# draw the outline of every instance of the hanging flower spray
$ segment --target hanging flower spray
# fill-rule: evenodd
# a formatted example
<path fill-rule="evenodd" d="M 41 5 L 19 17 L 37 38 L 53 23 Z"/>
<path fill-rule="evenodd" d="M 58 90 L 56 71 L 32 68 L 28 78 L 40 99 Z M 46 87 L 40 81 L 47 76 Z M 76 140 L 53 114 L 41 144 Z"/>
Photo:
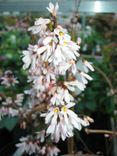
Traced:
<path fill-rule="evenodd" d="M 55 6 L 51 2 L 47 8 L 51 15 L 51 18 L 49 19 L 40 18 L 35 20 L 34 26 L 30 27 L 28 30 L 32 32 L 32 34 L 37 35 L 38 39 L 37 43 L 34 45 L 29 45 L 27 50 L 23 50 L 23 57 L 22 59 L 24 63 L 23 68 L 29 71 L 28 81 L 32 84 L 32 88 L 30 90 L 26 90 L 25 94 L 31 95 L 27 105 L 21 109 L 19 109 L 17 115 L 19 115 L 21 119 L 21 127 L 26 128 L 30 122 L 34 122 L 31 128 L 31 134 L 24 137 L 20 138 L 20 142 L 16 145 L 18 148 L 14 156 L 18 155 L 22 155 L 24 153 L 39 155 L 55 156 L 58 155 L 59 149 L 55 145 L 61 138 L 64 142 L 65 139 L 73 136 L 73 130 L 76 129 L 80 130 L 83 126 L 85 127 L 89 125 L 89 121 L 85 119 L 81 118 L 73 111 L 72 107 L 74 107 L 76 103 L 74 95 L 78 92 L 84 91 L 89 80 L 93 80 L 88 74 L 89 71 L 94 71 L 93 67 L 89 62 L 85 60 L 81 60 L 79 52 L 80 47 L 78 44 L 71 40 L 71 36 L 68 34 L 67 30 L 57 23 L 57 14 L 59 7 L 57 2 Z"/>

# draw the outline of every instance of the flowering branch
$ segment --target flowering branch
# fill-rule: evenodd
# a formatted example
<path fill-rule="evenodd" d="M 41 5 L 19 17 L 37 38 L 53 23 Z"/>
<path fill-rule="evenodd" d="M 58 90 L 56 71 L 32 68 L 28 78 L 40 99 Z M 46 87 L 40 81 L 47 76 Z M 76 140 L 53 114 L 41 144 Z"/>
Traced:
<path fill-rule="evenodd" d="M 29 95 L 29 99 L 27 101 L 27 106 L 21 107 L 17 110 L 11 110 L 20 118 L 22 123 L 20 127 L 27 128 L 25 122 L 29 123 L 29 122 L 33 123 L 29 129 L 33 132 L 25 137 L 20 138 L 20 142 L 16 145 L 18 148 L 14 156 L 21 155 L 25 153 L 31 155 L 31 154 L 52 156 L 57 155 L 60 150 L 53 144 L 57 143 L 61 138 L 63 141 L 67 138 L 73 137 L 74 133 L 74 129 L 81 130 L 83 126 L 85 127 L 89 125 L 92 120 L 89 117 L 81 118 L 76 114 L 72 108 L 76 105 L 75 96 L 80 92 L 85 90 L 87 83 L 93 78 L 88 75 L 88 71 L 95 71 L 91 64 L 87 61 L 80 58 L 79 50 L 80 46 L 72 40 L 66 29 L 59 25 L 57 21 L 58 3 L 55 4 L 49 3 L 49 7 L 47 8 L 51 15 L 51 19 L 45 18 L 47 19 L 42 18 L 36 19 L 33 26 L 28 29 L 30 31 L 34 34 L 38 36 L 38 41 L 33 45 L 29 44 L 28 49 L 23 51 L 23 57 L 22 59 L 24 64 L 23 67 L 24 70 L 28 70 L 28 82 L 32 83 L 32 87 L 30 90 L 26 90 L 25 93 Z M 6 86 L 9 86 L 9 81 L 12 85 L 12 81 L 17 84 L 17 79 L 8 77 L 2 81 L 3 85 L 5 80 L 9 80 Z M 13 102 L 10 97 L 2 104 L 6 104 L 11 107 Z M 17 95 L 20 96 L 20 101 L 16 97 L 15 103 L 20 103 L 21 101 L 21 95 Z M 44 123 L 43 121 L 41 125 L 42 118 L 44 118 Z"/>

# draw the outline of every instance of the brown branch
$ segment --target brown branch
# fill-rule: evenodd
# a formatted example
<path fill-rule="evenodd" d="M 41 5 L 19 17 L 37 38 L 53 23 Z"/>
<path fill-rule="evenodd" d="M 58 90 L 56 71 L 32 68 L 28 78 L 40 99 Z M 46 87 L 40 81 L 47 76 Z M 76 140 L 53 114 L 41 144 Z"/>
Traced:
<path fill-rule="evenodd" d="M 114 86 L 113 85 L 111 81 L 108 77 L 101 69 L 96 66 L 93 65 L 94 68 L 101 74 L 108 84 L 111 90 L 112 94 L 116 93 L 115 92 Z"/>
<path fill-rule="evenodd" d="M 117 136 L 117 132 L 106 130 L 99 130 L 97 129 L 93 130 L 95 129 L 90 129 L 86 128 L 85 131 L 87 134 L 92 134 L 90 133 L 97 134 L 106 134 L 113 135 Z"/>
<path fill-rule="evenodd" d="M 47 105 L 45 104 L 40 104 L 36 106 L 35 106 L 30 113 L 33 114 L 31 113 L 39 112 L 43 112 L 47 110 Z"/>
<path fill-rule="evenodd" d="M 19 111 L 20 115 L 21 121 L 26 121 L 31 122 L 32 120 L 32 114 L 33 114 L 37 112 L 45 112 L 47 109 L 47 105 L 45 104 L 38 104 L 40 105 L 36 105 L 35 108 L 34 106 L 30 112 L 27 112 L 26 116 L 24 117 L 21 111 L 20 113 Z"/>
<path fill-rule="evenodd" d="M 32 114 L 38 112 L 45 112 L 47 109 L 47 105 L 45 104 L 40 104 L 38 105 L 33 108 L 32 108 L 31 112 L 28 113 L 27 116 L 30 120 L 32 115 Z"/>

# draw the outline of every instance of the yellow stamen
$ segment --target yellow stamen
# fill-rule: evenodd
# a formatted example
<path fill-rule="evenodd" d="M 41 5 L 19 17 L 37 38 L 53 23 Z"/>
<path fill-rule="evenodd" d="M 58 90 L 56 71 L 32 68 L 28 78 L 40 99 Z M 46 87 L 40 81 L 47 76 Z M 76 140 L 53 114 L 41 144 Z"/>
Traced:
<path fill-rule="evenodd" d="M 64 40 L 63 44 L 66 45 L 69 43 L 65 41 Z"/>
<path fill-rule="evenodd" d="M 53 113 L 58 113 L 59 112 L 59 108 L 57 107 L 56 108 L 55 107 L 53 111 L 55 112 Z"/>
<path fill-rule="evenodd" d="M 59 32 L 59 36 L 63 36 L 65 34 L 63 32 Z"/>
<path fill-rule="evenodd" d="M 63 112 L 67 112 L 68 108 L 65 106 L 62 107 Z"/>
<path fill-rule="evenodd" d="M 52 41 L 48 44 L 51 46 L 53 46 L 53 41 Z"/>

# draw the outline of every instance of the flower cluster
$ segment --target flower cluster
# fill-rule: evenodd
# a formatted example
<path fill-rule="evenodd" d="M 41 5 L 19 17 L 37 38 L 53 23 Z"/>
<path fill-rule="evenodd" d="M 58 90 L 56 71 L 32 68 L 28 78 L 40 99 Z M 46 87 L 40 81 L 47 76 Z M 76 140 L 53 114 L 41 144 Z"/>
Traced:
<path fill-rule="evenodd" d="M 30 27 L 28 30 L 32 32 L 33 35 L 37 35 L 38 39 L 37 43 L 34 45 L 29 44 L 28 49 L 23 51 L 23 57 L 22 59 L 24 63 L 23 68 L 24 70 L 28 70 L 29 75 L 28 80 L 32 85 L 31 89 L 24 92 L 29 95 L 30 95 L 30 99 L 26 108 L 20 111 L 23 117 L 21 125 L 22 128 L 26 128 L 26 118 L 29 117 L 28 122 L 34 121 L 32 126 L 33 132 L 32 134 L 21 138 L 19 143 L 16 145 L 18 148 L 16 152 L 15 156 L 24 154 L 25 153 L 30 155 L 34 154 L 37 155 L 41 155 L 54 156 L 58 155 L 59 150 L 56 146 L 51 143 L 49 138 L 51 138 L 52 142 L 57 143 L 60 139 L 64 140 L 68 137 L 72 137 L 73 135 L 74 128 L 81 130 L 82 126 L 88 126 L 90 122 L 94 121 L 89 117 L 80 118 L 73 110 L 73 108 L 76 104 L 74 95 L 79 93 L 85 89 L 88 81 L 93 79 L 88 74 L 89 71 L 94 71 L 93 67 L 89 62 L 85 60 L 81 60 L 79 52 L 80 46 L 72 40 L 66 29 L 65 29 L 57 23 L 57 14 L 59 7 L 57 2 L 55 6 L 51 3 L 49 3 L 49 7 L 47 9 L 50 13 L 52 19 L 47 19 L 41 18 L 35 20 L 34 26 Z M 17 94 L 17 98 L 13 101 L 20 106 L 21 102 L 21 96 Z M 34 128 L 40 131 L 35 133 Z M 9 105 L 7 101 L 3 102 Z M 40 125 L 39 126 L 39 122 L 43 122 Z M 41 125 L 41 132 L 39 127 Z"/>
<path fill-rule="evenodd" d="M 16 77 L 14 77 L 14 76 L 12 72 L 13 71 L 7 70 L 1 78 L 0 81 L 1 79 L 1 85 L 2 85 L 9 90 L 7 94 L 5 95 L 1 93 L 0 96 L 0 103 L 1 101 L 0 110 L 0 120 L 4 117 L 8 116 L 11 117 L 19 116 L 19 112 L 21 111 L 22 107 L 22 103 L 24 98 L 24 94 L 23 93 L 19 93 L 13 94 L 15 93 L 11 90 L 13 89 L 9 89 L 13 86 L 16 86 L 14 85 L 18 83 L 18 81 Z"/>
<path fill-rule="evenodd" d="M 45 131 L 43 130 L 41 131 L 36 133 L 35 136 L 31 135 L 29 135 L 25 137 L 21 137 L 20 139 L 20 143 L 16 144 L 16 148 L 17 146 L 18 148 L 14 155 L 19 155 L 19 154 L 21 155 L 25 153 L 26 154 L 33 155 L 31 154 L 39 155 L 44 156 L 42 155 L 46 156 L 44 155 L 51 156 L 57 156 L 60 151 L 55 145 L 47 143 L 43 143 L 45 142 L 46 135 L 45 137 Z"/>
<path fill-rule="evenodd" d="M 28 49 L 23 51 L 23 59 L 24 64 L 23 68 L 29 70 L 29 79 L 28 81 L 33 83 L 33 88 L 41 99 L 38 104 L 40 105 L 43 103 L 45 103 L 48 109 L 47 112 L 41 114 L 42 117 L 45 117 L 45 124 L 47 125 L 47 129 L 46 133 L 51 135 L 51 139 L 56 142 L 58 142 L 60 138 L 64 140 L 68 137 L 73 136 L 73 128 L 80 130 L 82 126 L 86 126 L 89 124 L 84 120 L 78 117 L 77 114 L 70 109 L 72 107 L 75 105 L 75 100 L 72 94 L 77 91 L 83 91 L 86 87 L 88 80 L 93 80 L 88 74 L 89 70 L 94 71 L 94 70 L 90 63 L 85 60 L 81 60 L 79 52 L 80 47 L 78 44 L 71 40 L 71 36 L 68 33 L 66 29 L 61 26 L 57 24 L 56 18 L 58 9 L 58 3 L 54 6 L 51 2 L 47 8 L 51 15 L 51 19 L 46 19 L 40 18 L 35 20 L 34 26 L 30 27 L 28 30 L 37 35 L 40 36 L 37 43 L 34 45 L 29 45 Z"/>

